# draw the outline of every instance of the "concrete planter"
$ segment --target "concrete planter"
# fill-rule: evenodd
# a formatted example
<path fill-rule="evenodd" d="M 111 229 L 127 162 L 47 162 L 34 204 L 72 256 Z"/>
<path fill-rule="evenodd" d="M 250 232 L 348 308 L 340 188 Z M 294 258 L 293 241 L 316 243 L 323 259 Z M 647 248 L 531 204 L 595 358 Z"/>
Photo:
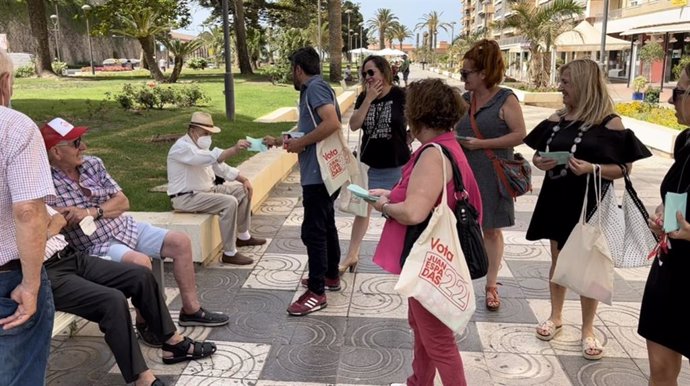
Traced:
<path fill-rule="evenodd" d="M 681 131 L 644 121 L 639 120 L 625 116 L 621 116 L 621 118 L 625 127 L 631 129 L 635 134 L 646 146 L 670 155 L 673 155 L 673 149 L 676 138 L 681 132 Z"/>
<path fill-rule="evenodd" d="M 513 91 L 518 98 L 519 101 L 524 104 L 542 107 L 557 108 L 563 105 L 561 92 L 531 92 L 508 87 L 506 87 Z"/>

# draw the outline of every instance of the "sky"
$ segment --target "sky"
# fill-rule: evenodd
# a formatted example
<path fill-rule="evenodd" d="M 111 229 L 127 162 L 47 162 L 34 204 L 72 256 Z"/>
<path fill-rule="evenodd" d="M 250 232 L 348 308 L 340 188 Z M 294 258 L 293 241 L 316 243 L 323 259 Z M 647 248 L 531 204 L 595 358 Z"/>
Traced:
<path fill-rule="evenodd" d="M 423 15 L 433 11 L 436 11 L 441 14 L 441 21 L 446 22 L 456 21 L 459 24 L 455 26 L 455 35 L 457 36 L 460 31 L 460 17 L 461 15 L 460 0 L 352 0 L 355 2 L 359 2 L 361 11 L 365 20 L 372 19 L 378 8 L 386 8 L 391 9 L 393 14 L 398 17 L 398 20 L 409 29 L 413 31 L 415 25 L 420 22 Z M 204 20 L 210 15 L 210 11 L 193 3 L 192 8 L 193 21 L 191 25 L 184 30 L 178 30 L 181 32 L 196 35 L 200 33 L 200 27 Z M 451 35 L 450 31 L 446 32 L 440 29 L 438 33 L 438 42 L 443 40 L 450 41 Z M 414 43 L 416 39 L 416 32 L 414 32 L 415 37 L 407 40 L 408 43 Z"/>

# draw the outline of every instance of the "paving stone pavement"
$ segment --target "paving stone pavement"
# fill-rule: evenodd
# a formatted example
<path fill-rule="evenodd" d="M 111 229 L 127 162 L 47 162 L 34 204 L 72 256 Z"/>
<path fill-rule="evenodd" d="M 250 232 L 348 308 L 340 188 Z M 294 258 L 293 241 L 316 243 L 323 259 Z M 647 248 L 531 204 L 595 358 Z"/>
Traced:
<path fill-rule="evenodd" d="M 407 302 L 393 290 L 397 277 L 383 272 L 371 260 L 385 219 L 375 215 L 363 243 L 360 262 L 355 273 L 345 273 L 341 292 L 328 292 L 328 308 L 307 316 L 293 318 L 286 313 L 287 306 L 303 292 L 298 281 L 306 276 L 307 255 L 299 235 L 303 212 L 298 172 L 294 171 L 278 186 L 252 218 L 252 234 L 269 239 L 265 246 L 244 248 L 242 252 L 257 259 L 252 266 L 239 267 L 215 263 L 207 267 L 196 267 L 200 300 L 208 309 L 226 312 L 231 318 L 229 325 L 217 328 L 179 328 L 184 335 L 216 342 L 219 351 L 210 358 L 170 366 L 162 364 L 159 350 L 141 346 L 150 368 L 169 385 L 253 385 L 261 386 L 318 385 L 386 385 L 392 382 L 403 382 L 411 372 L 412 336 L 406 320 Z M 505 260 L 499 276 L 502 305 L 498 312 L 487 312 L 484 307 L 484 279 L 474 282 L 478 308 L 467 328 L 456 337 L 463 360 L 469 385 L 647 385 L 649 371 L 644 340 L 635 333 L 640 303 L 648 268 L 616 269 L 613 306 L 599 305 L 595 322 L 596 334 L 605 346 L 605 357 L 599 361 L 589 361 L 582 358 L 579 340 L 580 309 L 578 297 L 569 292 L 564 306 L 564 332 L 550 342 L 543 342 L 534 336 L 535 325 L 549 314 L 548 274 L 550 258 L 547 241 L 527 241 L 524 236 L 543 178 L 543 173 L 534 170 L 534 192 L 516 199 L 516 226 L 505 230 Z M 124 383 L 96 324 L 81 321 L 72 336 L 63 334 L 53 339 L 47 385 L 107 385 Z M 658 185 L 672 160 L 655 156 L 635 164 L 631 178 L 643 202 L 650 210 L 659 203 Z M 347 250 L 353 216 L 338 212 L 336 218 L 343 254 Z M 523 106 L 527 127 L 532 128 L 553 110 Z M 176 321 L 181 304 L 177 287 L 165 289 L 173 317 Z M 690 373 L 684 364 L 680 384 L 690 384 Z M 174 285 L 170 263 L 166 265 L 166 285 Z M 531 158 L 531 150 L 521 145 L 517 150 Z M 620 196 L 622 186 L 616 186 Z"/>

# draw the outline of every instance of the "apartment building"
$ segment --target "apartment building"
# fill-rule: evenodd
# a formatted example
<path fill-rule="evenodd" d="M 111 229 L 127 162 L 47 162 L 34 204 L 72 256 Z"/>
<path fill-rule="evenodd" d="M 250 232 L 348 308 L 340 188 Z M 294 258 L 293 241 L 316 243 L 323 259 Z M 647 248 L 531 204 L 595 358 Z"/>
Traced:
<path fill-rule="evenodd" d="M 690 11 L 689 0 L 609 0 L 609 9 L 607 21 L 607 35 L 616 41 L 610 45 L 607 39 L 607 69 L 611 78 L 631 79 L 642 73 L 648 74 L 650 69 L 643 67 L 639 60 L 638 52 L 640 47 L 649 41 L 656 41 L 664 45 L 667 53 L 667 59 L 651 65 L 652 81 L 673 80 L 671 68 L 678 63 L 683 56 L 690 56 Z M 460 0 L 462 11 L 462 32 L 466 35 L 481 33 L 485 36 L 497 40 L 502 50 L 506 53 L 509 76 L 520 79 L 526 77 L 528 60 L 527 43 L 523 36 L 516 36 L 515 31 L 511 29 L 501 29 L 493 27 L 494 22 L 503 20 L 511 14 L 510 2 L 506 0 Z M 600 34 L 603 27 L 604 7 L 604 0 L 580 0 L 585 9 L 582 19 L 586 20 L 595 27 L 589 32 Z M 556 57 L 562 61 L 568 61 L 580 57 L 589 57 L 599 61 L 599 51 L 583 43 L 580 49 L 573 46 L 562 50 L 556 47 Z M 620 41 L 613 38 L 620 38 L 631 42 L 629 47 L 621 48 Z M 551 0 L 534 0 L 537 5 L 548 5 Z"/>

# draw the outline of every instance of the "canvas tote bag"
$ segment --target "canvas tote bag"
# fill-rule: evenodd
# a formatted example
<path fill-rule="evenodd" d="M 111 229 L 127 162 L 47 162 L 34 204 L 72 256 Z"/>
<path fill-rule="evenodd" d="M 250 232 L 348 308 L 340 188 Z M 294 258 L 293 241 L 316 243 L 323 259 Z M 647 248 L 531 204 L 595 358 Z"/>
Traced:
<path fill-rule="evenodd" d="M 607 241 L 601 229 L 601 212 L 597 213 L 590 223 L 586 222 L 586 213 L 589 182 L 589 173 L 580 220 L 574 228 L 559 254 L 553 276 L 551 281 L 572 290 L 580 295 L 598 300 L 611 306 L 613 293 L 613 262 Z M 601 176 L 599 168 L 594 167 L 595 192 L 598 202 L 601 202 Z"/>
<path fill-rule="evenodd" d="M 363 199 L 355 195 L 347 189 L 343 189 L 340 193 L 338 207 L 341 211 L 361 217 L 368 217 L 368 203 Z M 351 175 L 350 183 L 358 185 L 365 189 L 368 189 L 368 183 L 367 174 L 368 166 L 361 162 L 361 156 L 363 149 L 361 142 L 362 133 L 360 129 L 358 142 L 357 157 L 357 165 L 359 173 Z M 348 139 L 350 133 L 348 129 Z"/>
<path fill-rule="evenodd" d="M 351 180 L 351 176 L 359 174 L 359 169 L 357 165 L 357 161 L 349 150 L 341 128 L 328 137 L 316 144 L 316 153 L 320 171 L 325 185 L 329 195 L 333 194 L 347 182 Z M 307 98 L 306 102 L 311 119 L 315 128 L 317 125 L 311 107 Z M 333 90 L 331 90 L 336 108 L 338 103 Z"/>
<path fill-rule="evenodd" d="M 456 228 L 456 218 L 447 204 L 446 179 L 447 173 L 443 153 L 439 146 L 434 144 L 444 161 L 443 166 L 442 200 L 434 209 L 428 225 L 412 247 L 400 274 L 395 290 L 405 297 L 413 297 L 418 301 L 430 312 L 453 331 L 457 332 L 466 326 L 476 309 L 475 296 L 468 268 L 460 244 Z"/>

